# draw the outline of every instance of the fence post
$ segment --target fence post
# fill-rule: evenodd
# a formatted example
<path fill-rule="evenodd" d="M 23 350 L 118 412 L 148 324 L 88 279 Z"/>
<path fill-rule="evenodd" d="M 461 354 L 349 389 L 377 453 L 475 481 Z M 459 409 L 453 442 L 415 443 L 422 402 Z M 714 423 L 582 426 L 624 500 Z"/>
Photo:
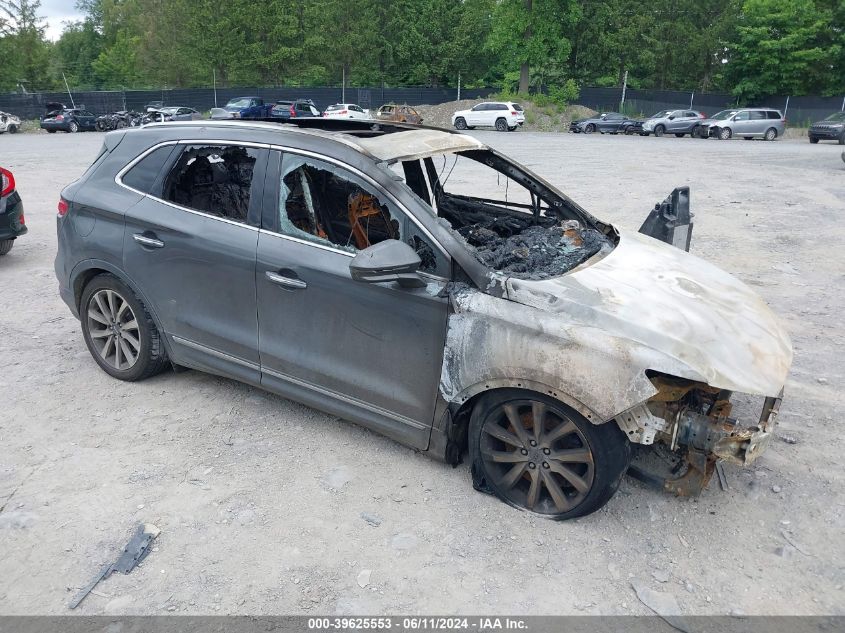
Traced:
<path fill-rule="evenodd" d="M 843 102 L 842 104 L 841 111 L 845 111 L 845 96 L 843 96 Z"/>
<path fill-rule="evenodd" d="M 785 118 L 786 118 L 789 104 L 789 96 L 787 96 L 783 115 L 784 117 Z"/>
<path fill-rule="evenodd" d="M 695 95 L 694 91 L 692 92 L 691 93 L 690 104 L 689 108 L 692 109 L 693 107 L 694 93 Z"/>
<path fill-rule="evenodd" d="M 623 77 L 623 83 L 621 100 L 620 105 L 620 111 L 624 109 L 625 96 L 626 96 L 627 83 L 628 71 L 626 70 Z"/>

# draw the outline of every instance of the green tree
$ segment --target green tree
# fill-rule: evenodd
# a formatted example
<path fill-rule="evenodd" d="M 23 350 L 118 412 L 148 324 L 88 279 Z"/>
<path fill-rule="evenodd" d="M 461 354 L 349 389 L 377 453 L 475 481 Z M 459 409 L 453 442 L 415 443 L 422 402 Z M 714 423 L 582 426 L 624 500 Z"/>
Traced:
<path fill-rule="evenodd" d="M 562 67 L 567 61 L 571 48 L 570 42 L 566 35 L 577 21 L 580 14 L 579 5 L 573 0 L 499 0 L 493 15 L 493 25 L 488 41 L 489 49 L 497 54 L 509 70 L 519 69 L 519 91 L 528 93 L 531 68 Z"/>
<path fill-rule="evenodd" d="M 40 5 L 39 0 L 0 0 L 0 89 L 8 91 L 18 89 L 33 91 L 50 89 L 52 85 L 48 69 L 50 45 L 45 39 L 43 18 L 39 15 Z"/>
<path fill-rule="evenodd" d="M 837 44 L 832 43 L 827 33 L 830 28 L 833 17 L 830 12 L 819 7 L 811 0 L 745 0 L 732 41 L 727 45 L 725 74 L 734 94 L 742 100 L 751 100 L 770 95 L 798 95 L 824 92 L 828 88 L 840 49 Z"/>

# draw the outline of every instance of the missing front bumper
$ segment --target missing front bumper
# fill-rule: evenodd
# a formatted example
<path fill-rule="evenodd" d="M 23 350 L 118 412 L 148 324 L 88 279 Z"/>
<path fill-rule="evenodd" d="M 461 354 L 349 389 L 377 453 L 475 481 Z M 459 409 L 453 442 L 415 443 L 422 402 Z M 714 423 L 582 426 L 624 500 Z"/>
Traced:
<path fill-rule="evenodd" d="M 706 488 L 713 475 L 718 461 L 723 460 L 744 466 L 750 465 L 764 452 L 773 438 L 777 417 L 783 394 L 782 390 L 778 397 L 766 397 L 757 425 L 743 426 L 734 419 L 725 416 L 705 415 L 688 411 L 678 412 L 673 420 L 667 423 L 661 431 L 661 439 L 668 438 L 669 449 L 681 453 L 682 458 L 674 470 L 674 475 L 667 477 L 657 475 L 639 466 L 631 466 L 628 473 L 638 480 L 680 496 L 697 496 Z"/>

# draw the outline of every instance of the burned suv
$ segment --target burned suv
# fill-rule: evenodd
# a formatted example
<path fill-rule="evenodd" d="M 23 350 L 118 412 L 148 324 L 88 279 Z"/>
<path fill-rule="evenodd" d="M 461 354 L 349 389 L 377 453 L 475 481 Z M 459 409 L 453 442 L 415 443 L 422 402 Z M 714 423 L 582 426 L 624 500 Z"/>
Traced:
<path fill-rule="evenodd" d="M 685 495 L 701 491 L 719 458 L 745 464 L 755 459 L 770 440 L 792 353 L 786 333 L 762 299 L 735 278 L 686 252 L 691 232 L 688 189 L 678 189 L 647 217 L 640 234 L 623 232 L 597 219 L 549 183 L 472 137 L 434 128 L 345 120 L 303 119 L 296 125 L 265 122 L 192 122 L 159 124 L 107 134 L 102 152 L 84 176 L 63 190 L 59 208 L 56 268 L 62 298 L 81 321 L 82 335 L 96 363 L 114 378 L 139 381 L 172 366 L 194 368 L 243 381 L 351 420 L 455 465 L 468 455 L 475 487 L 541 516 L 563 519 L 591 513 L 611 499 L 629 465 L 632 447 L 661 443 L 683 466 L 660 484 Z M 735 391 L 760 397 L 762 414 L 747 423 L 731 417 L 731 396 Z"/>

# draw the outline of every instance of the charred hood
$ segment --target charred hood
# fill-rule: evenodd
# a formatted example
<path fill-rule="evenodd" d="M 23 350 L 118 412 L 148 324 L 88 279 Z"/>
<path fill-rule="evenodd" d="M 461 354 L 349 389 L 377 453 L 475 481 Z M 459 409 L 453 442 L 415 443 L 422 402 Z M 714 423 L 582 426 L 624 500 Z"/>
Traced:
<path fill-rule="evenodd" d="M 791 343 L 784 329 L 762 298 L 736 278 L 703 260 L 651 238 L 632 233 L 621 233 L 618 245 L 602 258 L 565 275 L 543 280 L 521 280 L 512 278 L 507 281 L 507 295 L 510 300 L 554 313 L 577 325 L 597 328 L 648 347 L 677 362 L 670 364 L 690 370 L 683 377 L 705 381 L 712 386 L 744 393 L 769 396 L 777 394 L 784 385 L 792 357 Z M 671 373 L 672 366 L 643 368 Z"/>

